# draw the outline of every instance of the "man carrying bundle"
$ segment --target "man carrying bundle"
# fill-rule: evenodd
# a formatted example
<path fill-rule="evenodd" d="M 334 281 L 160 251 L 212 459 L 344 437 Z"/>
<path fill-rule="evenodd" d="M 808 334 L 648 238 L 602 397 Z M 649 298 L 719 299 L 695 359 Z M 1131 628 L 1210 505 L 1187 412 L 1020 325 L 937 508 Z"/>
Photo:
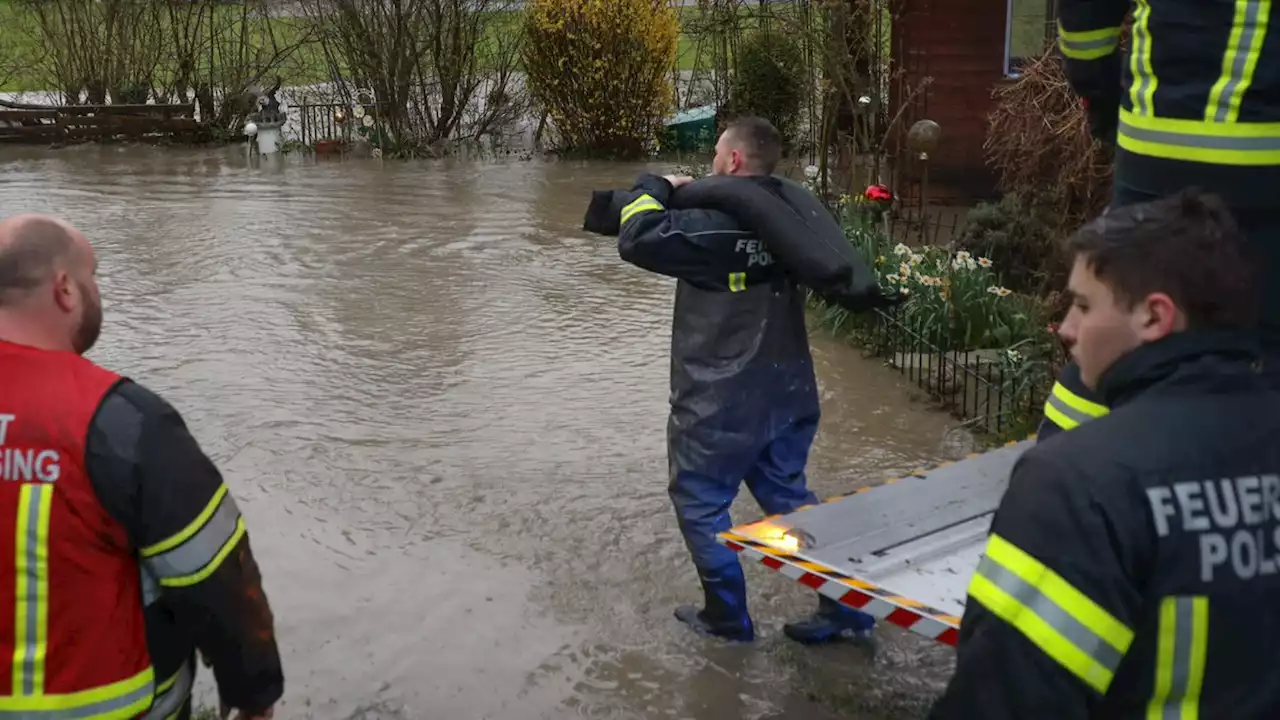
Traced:
<path fill-rule="evenodd" d="M 806 486 L 805 467 L 821 414 L 805 321 L 805 293 L 795 268 L 825 278 L 816 289 L 854 309 L 863 310 L 894 302 L 880 295 L 870 272 L 856 259 L 844 238 L 818 237 L 813 229 L 840 231 L 822 204 L 801 186 L 771 176 L 781 156 L 781 137 L 765 119 L 745 117 L 732 122 L 717 141 L 712 179 L 695 181 L 688 177 L 641 175 L 632 190 L 612 192 L 607 202 L 593 201 L 593 210 L 617 212 L 620 258 L 646 270 L 677 278 L 672 340 L 671 412 L 668 423 L 669 493 L 704 590 L 705 607 L 678 607 L 676 617 L 699 631 L 734 640 L 752 641 L 755 631 L 747 609 L 745 578 L 735 553 L 716 542 L 716 535 L 731 528 L 729 509 L 743 480 L 766 514 L 785 514 L 818 500 Z M 784 626 L 787 635 L 798 642 L 815 643 L 868 632 L 875 622 L 870 616 L 821 596 L 818 611 L 811 619 Z M 788 229 L 789 242 L 766 242 L 749 221 L 752 212 L 773 213 L 768 219 Z M 677 196 L 695 198 L 705 182 L 722 210 L 680 203 Z"/>

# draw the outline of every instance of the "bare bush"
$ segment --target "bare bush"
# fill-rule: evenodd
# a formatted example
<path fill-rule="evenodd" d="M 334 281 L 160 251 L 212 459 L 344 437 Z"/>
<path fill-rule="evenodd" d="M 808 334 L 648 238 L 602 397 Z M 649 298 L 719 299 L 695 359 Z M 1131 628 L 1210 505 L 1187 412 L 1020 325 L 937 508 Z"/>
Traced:
<path fill-rule="evenodd" d="M 521 109 L 514 74 L 520 53 L 519 25 L 513 21 L 514 0 L 405 0 L 393 4 L 377 0 L 303 0 L 302 5 L 321 45 L 329 76 L 341 89 L 371 89 L 376 96 L 380 122 L 393 152 L 410 153 L 445 141 L 476 138 L 489 133 Z"/>

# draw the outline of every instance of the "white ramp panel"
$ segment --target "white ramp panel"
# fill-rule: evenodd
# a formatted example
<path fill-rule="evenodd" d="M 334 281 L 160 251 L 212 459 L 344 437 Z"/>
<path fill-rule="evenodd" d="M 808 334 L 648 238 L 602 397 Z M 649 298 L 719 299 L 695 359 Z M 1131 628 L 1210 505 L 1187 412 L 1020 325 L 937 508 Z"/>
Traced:
<path fill-rule="evenodd" d="M 835 600 L 926 637 L 955 646 L 969 579 L 981 556 L 991 520 L 1017 458 L 1035 442 L 1031 439 L 870 487 L 782 516 L 775 516 L 722 533 L 717 539 L 728 547 Z"/>

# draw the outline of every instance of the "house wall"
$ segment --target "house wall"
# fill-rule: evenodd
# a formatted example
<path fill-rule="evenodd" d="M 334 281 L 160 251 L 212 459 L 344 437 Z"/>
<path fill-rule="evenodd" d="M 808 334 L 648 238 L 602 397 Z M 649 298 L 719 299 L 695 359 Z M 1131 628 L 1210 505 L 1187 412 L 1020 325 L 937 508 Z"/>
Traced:
<path fill-rule="evenodd" d="M 964 202 L 989 196 L 994 190 L 995 178 L 985 162 L 983 149 L 989 114 L 993 107 L 992 92 L 1004 79 L 1005 55 L 1006 0 L 898 0 L 892 43 L 894 65 L 904 71 L 892 93 L 893 102 L 903 102 L 925 77 L 933 77 L 931 85 L 912 101 L 900 124 L 898 143 L 905 142 L 905 132 L 914 121 L 927 117 L 941 126 L 941 140 L 928 165 L 930 200 Z M 913 160 L 899 166 L 906 179 L 917 181 L 921 174 L 920 163 Z"/>

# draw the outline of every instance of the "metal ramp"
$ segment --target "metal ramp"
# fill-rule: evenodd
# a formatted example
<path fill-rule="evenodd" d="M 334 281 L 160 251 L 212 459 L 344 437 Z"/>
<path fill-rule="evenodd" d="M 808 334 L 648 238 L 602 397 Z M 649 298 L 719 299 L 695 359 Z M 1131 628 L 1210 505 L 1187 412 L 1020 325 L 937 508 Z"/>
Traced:
<path fill-rule="evenodd" d="M 1007 486 L 1010 471 L 1019 456 L 1034 444 L 1034 438 L 859 490 L 795 512 L 732 528 L 717 538 L 722 544 L 831 598 L 893 624 L 948 645 L 955 646 L 969 580 L 982 555 L 991 518 Z"/>

